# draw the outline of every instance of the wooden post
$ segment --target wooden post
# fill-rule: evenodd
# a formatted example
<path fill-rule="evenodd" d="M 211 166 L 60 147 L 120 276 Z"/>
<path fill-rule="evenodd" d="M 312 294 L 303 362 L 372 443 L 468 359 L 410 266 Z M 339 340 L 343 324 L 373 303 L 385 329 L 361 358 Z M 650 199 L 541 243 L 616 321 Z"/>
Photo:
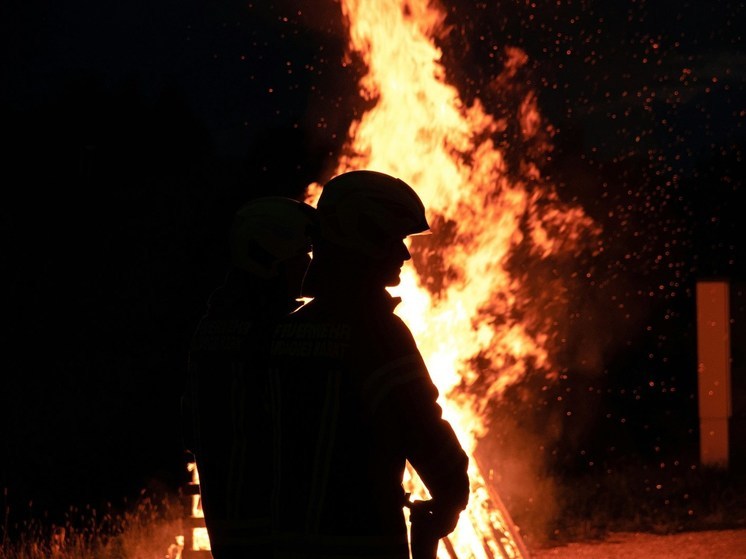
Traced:
<path fill-rule="evenodd" d="M 698 405 L 700 424 L 700 460 L 702 464 L 727 469 L 729 465 L 729 420 L 731 416 L 731 380 L 729 286 L 728 281 L 698 281 L 696 294 L 697 306 L 698 394 Z"/>

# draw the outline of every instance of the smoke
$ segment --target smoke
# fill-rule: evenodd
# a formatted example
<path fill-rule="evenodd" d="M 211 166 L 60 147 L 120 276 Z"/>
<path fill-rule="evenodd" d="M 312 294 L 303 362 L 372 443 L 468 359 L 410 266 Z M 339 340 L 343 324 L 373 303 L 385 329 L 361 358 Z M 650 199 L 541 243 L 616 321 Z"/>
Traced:
<path fill-rule="evenodd" d="M 530 425 L 531 419 L 522 414 L 500 413 L 495 416 L 489 435 L 481 440 L 474 455 L 487 479 L 502 500 L 525 541 L 530 545 L 545 541 L 550 537 L 561 508 L 557 497 L 558 487 L 554 477 L 547 467 L 544 458 L 548 438 L 556 440 L 562 430 L 556 418 L 544 425 L 545 429 L 538 433 L 535 425 Z"/>

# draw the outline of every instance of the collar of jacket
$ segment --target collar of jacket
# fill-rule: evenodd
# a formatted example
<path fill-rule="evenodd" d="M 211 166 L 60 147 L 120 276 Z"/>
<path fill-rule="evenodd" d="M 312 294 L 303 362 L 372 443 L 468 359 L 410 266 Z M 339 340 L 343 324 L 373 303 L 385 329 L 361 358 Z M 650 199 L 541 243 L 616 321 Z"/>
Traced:
<path fill-rule="evenodd" d="M 338 291 L 327 290 L 323 290 L 315 297 L 312 300 L 324 305 L 329 305 L 345 311 L 359 312 L 361 310 L 383 310 L 387 312 L 393 312 L 401 302 L 401 297 L 394 297 L 385 289 L 369 291 L 340 290 Z"/>

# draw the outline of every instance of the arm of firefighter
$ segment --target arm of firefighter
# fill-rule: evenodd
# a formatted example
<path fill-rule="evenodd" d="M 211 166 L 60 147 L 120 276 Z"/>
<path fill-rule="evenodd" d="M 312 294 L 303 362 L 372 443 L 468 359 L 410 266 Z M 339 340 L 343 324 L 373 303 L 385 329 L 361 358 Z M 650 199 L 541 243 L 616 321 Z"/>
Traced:
<path fill-rule="evenodd" d="M 371 411 L 381 424 L 388 425 L 391 432 L 432 496 L 429 507 L 433 521 L 433 527 L 442 538 L 455 528 L 460 512 L 464 510 L 469 499 L 468 459 L 451 426 L 442 416 L 442 408 L 437 404 L 438 392 L 430 377 L 425 364 L 408 329 L 402 324 L 404 330 L 398 338 L 406 340 L 399 357 L 383 365 L 372 375 L 369 389 Z"/>
<path fill-rule="evenodd" d="M 442 416 L 440 406 L 436 403 L 437 391 L 434 386 L 428 391 L 429 376 L 420 382 L 413 385 L 410 393 L 402 396 L 409 396 L 408 410 L 404 411 L 405 421 L 402 422 L 409 427 L 409 450 L 407 458 L 417 472 L 427 488 L 432 498 L 429 505 L 431 529 L 440 537 L 444 537 L 455 529 L 460 513 L 466 508 L 469 497 L 468 457 L 462 448 L 451 426 Z"/>

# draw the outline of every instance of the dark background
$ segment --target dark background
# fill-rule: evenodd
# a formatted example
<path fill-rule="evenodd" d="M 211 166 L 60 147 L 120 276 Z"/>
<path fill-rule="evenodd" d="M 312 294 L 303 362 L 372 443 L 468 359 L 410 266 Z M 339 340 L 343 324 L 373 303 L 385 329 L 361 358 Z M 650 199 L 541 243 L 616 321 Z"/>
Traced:
<path fill-rule="evenodd" d="M 189 339 L 209 295 L 225 273 L 227 230 L 232 213 L 244 201 L 266 193 L 301 197 L 307 183 L 328 178 L 352 120 L 365 108 L 357 96 L 360 61 L 346 55 L 346 31 L 338 2 L 257 2 L 135 1 L 120 5 L 80 0 L 69 2 L 4 2 L 0 8 L 3 203 L 2 220 L 5 332 L 3 336 L 1 483 L 10 510 L 63 511 L 70 505 L 98 504 L 136 495 L 141 489 L 176 489 L 187 479 L 180 432 L 179 399 Z M 468 102 L 478 96 L 494 114 L 510 109 L 509 94 L 490 85 L 501 72 L 505 46 L 521 47 L 530 56 L 523 84 L 536 90 L 543 117 L 553 128 L 553 154 L 542 161 L 542 170 L 566 201 L 579 204 L 604 227 L 604 253 L 592 263 L 595 275 L 564 328 L 583 331 L 595 357 L 585 364 L 580 349 L 569 356 L 560 380 L 522 409 L 519 398 L 506 408 L 541 434 L 545 412 L 586 411 L 561 424 L 536 453 L 550 471 L 565 472 L 636 457 L 648 461 L 675 459 L 685 466 L 697 461 L 695 281 L 715 277 L 732 280 L 736 422 L 743 418 L 744 222 L 742 211 L 745 105 L 744 7 L 739 2 L 538 2 L 534 5 L 494 0 L 483 3 L 444 2 L 452 29 L 441 41 L 448 75 Z"/>

